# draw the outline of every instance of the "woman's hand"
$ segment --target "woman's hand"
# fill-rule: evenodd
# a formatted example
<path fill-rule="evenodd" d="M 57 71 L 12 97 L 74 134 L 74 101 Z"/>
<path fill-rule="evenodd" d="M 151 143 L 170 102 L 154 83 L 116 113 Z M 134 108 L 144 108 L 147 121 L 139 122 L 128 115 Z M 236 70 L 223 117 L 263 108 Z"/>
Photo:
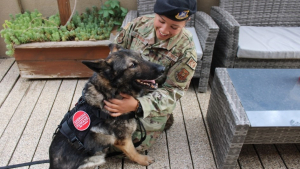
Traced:
<path fill-rule="evenodd" d="M 111 116 L 116 117 L 126 113 L 128 113 L 132 111 L 135 111 L 138 104 L 138 102 L 135 98 L 131 96 L 126 94 L 120 93 L 120 94 L 123 98 L 122 100 L 116 99 L 112 99 L 108 101 L 104 100 L 105 106 L 104 108 L 113 113 L 110 114 Z"/>

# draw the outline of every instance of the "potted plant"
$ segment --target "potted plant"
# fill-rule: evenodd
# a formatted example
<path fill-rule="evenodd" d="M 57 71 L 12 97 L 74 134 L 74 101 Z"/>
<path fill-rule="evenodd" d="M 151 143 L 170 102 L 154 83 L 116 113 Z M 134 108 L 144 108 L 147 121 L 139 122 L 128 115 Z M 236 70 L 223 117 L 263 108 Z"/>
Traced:
<path fill-rule="evenodd" d="M 98 9 L 95 5 L 91 9 L 87 8 L 85 12 L 81 14 L 75 13 L 70 21 L 66 25 L 62 25 L 59 14 L 53 15 L 47 18 L 43 17 L 41 13 L 37 10 L 31 12 L 27 11 L 22 14 L 18 14 L 14 16 L 10 15 L 11 19 L 6 21 L 3 25 L 4 29 L 1 31 L 1 35 L 4 39 L 7 49 L 6 55 L 14 56 L 19 68 L 21 76 L 27 78 L 58 78 L 62 77 L 66 78 L 89 77 L 93 73 L 80 62 L 83 60 L 92 60 L 107 57 L 109 50 L 107 46 L 111 41 L 109 39 L 111 34 L 116 34 L 123 20 L 127 13 L 127 9 L 121 7 L 118 0 L 108 0 Z"/>

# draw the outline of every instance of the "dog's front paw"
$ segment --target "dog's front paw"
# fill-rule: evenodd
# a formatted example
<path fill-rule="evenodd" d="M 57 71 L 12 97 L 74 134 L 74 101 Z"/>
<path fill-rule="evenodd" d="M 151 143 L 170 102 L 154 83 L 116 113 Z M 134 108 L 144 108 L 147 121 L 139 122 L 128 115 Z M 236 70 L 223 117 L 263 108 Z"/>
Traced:
<path fill-rule="evenodd" d="M 136 162 L 139 163 L 140 165 L 147 166 L 155 162 L 155 159 L 149 156 L 145 155 L 141 155 L 141 158 Z"/>

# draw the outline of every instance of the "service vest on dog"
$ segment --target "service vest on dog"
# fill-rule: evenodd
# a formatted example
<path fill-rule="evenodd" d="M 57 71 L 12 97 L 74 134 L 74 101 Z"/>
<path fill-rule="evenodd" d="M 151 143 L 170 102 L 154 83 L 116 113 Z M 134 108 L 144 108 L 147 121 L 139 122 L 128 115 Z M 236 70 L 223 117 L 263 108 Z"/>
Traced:
<path fill-rule="evenodd" d="M 167 40 L 156 40 L 153 22 L 154 22 L 154 15 L 148 15 L 137 18 L 123 28 L 123 29 L 116 38 L 115 42 L 121 45 L 125 48 L 139 52 L 144 59 L 165 66 L 165 74 L 159 79 L 157 81 L 160 86 L 157 90 L 142 97 L 138 98 L 143 108 L 143 117 L 142 121 L 147 131 L 163 131 L 167 118 L 173 111 L 176 105 L 176 101 L 184 95 L 184 91 L 188 89 L 189 85 L 194 73 L 197 63 L 197 56 L 191 34 L 187 32 L 185 28 L 177 35 Z M 138 134 L 135 132 L 134 136 Z"/>

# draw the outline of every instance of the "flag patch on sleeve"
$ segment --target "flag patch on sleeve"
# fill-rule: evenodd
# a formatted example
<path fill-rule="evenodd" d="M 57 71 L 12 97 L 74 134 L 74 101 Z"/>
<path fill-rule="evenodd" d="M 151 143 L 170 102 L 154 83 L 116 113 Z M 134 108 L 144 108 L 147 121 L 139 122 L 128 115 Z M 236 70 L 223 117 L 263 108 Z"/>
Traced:
<path fill-rule="evenodd" d="M 197 63 L 191 56 L 190 58 L 187 62 L 186 64 L 192 69 L 195 70 L 197 65 Z"/>

